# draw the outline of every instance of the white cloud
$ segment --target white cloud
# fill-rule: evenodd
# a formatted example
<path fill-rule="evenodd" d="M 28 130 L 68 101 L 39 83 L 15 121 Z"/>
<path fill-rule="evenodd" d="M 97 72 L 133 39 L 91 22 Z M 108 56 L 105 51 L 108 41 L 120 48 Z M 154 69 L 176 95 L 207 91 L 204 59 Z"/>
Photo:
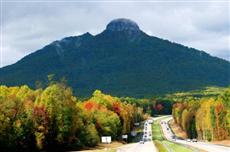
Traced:
<path fill-rule="evenodd" d="M 24 56 L 41 48 L 55 40 L 61 39 L 67 36 L 78 35 L 87 32 L 94 34 L 97 34 L 104 30 L 109 21 L 113 19 L 122 17 L 129 18 L 137 22 L 142 30 L 152 35 L 189 46 L 195 48 L 206 51 L 212 55 L 227 59 L 229 60 L 229 26 L 229 10 L 228 3 L 207 2 L 199 3 L 171 3 L 143 3 L 139 2 L 115 3 L 47 3 L 21 3 L 3 3 L 3 35 L 2 66 L 8 65 L 16 62 Z"/>

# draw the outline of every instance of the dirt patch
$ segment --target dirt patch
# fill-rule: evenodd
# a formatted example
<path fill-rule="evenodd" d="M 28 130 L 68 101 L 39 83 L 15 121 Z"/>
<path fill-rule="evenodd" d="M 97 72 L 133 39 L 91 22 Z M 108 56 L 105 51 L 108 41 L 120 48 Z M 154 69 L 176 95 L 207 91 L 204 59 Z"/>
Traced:
<path fill-rule="evenodd" d="M 95 147 L 89 148 L 85 148 L 85 150 L 80 150 L 83 152 L 97 152 L 98 151 L 107 149 L 109 151 L 111 149 L 116 149 L 116 148 L 124 145 L 122 142 L 114 141 L 110 144 L 103 144 L 101 143 L 99 144 Z"/>
<path fill-rule="evenodd" d="M 175 123 L 174 120 L 170 120 L 169 123 L 170 126 L 172 130 L 176 136 L 182 138 L 182 139 L 186 139 L 187 137 L 187 136 L 186 132 L 182 130 L 180 126 Z"/>
<path fill-rule="evenodd" d="M 212 143 L 221 145 L 225 146 L 229 146 L 230 148 L 230 140 L 225 140 L 221 141 L 213 141 Z"/>
<path fill-rule="evenodd" d="M 113 142 L 110 144 L 97 144 L 99 145 L 94 148 L 98 149 L 111 148 L 115 148 L 125 145 L 121 142 L 113 141 L 115 142 Z"/>

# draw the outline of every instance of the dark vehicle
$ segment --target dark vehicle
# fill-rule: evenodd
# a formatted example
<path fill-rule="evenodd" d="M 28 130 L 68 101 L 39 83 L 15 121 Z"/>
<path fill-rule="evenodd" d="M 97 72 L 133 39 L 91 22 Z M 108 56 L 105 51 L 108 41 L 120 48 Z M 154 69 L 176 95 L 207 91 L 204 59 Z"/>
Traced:
<path fill-rule="evenodd" d="M 197 142 L 197 139 L 193 138 L 195 139 L 192 139 L 192 142 Z"/>
<path fill-rule="evenodd" d="M 173 134 L 172 138 L 175 142 L 176 139 L 176 136 L 174 135 Z"/>

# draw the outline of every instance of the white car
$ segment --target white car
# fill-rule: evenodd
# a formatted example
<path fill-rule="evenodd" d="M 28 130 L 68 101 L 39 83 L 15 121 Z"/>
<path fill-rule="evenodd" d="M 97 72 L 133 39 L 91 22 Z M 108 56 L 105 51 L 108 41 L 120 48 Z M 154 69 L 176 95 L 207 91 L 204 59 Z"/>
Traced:
<path fill-rule="evenodd" d="M 142 140 L 138 143 L 143 144 L 144 144 L 144 141 Z"/>
<path fill-rule="evenodd" d="M 153 120 L 148 120 L 148 123 L 151 124 L 153 123 Z"/>
<path fill-rule="evenodd" d="M 191 142 L 191 139 L 188 139 L 185 141 L 190 142 Z"/>
<path fill-rule="evenodd" d="M 195 139 L 192 139 L 192 142 L 197 142 L 197 139 L 193 138 Z"/>

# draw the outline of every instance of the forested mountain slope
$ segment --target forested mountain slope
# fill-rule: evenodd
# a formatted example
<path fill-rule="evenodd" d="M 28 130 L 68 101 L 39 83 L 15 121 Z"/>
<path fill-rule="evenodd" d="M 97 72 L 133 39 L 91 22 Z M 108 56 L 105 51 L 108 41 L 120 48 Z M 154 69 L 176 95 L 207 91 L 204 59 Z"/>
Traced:
<path fill-rule="evenodd" d="M 68 80 L 68 84 L 73 88 L 75 94 L 83 97 L 88 96 L 96 89 L 100 89 L 107 93 L 118 96 L 147 97 L 156 94 L 179 91 L 198 89 L 202 87 L 214 85 L 219 86 L 228 86 L 230 83 L 230 62 L 224 60 L 210 55 L 204 52 L 152 36 L 148 35 L 141 30 L 136 23 L 127 19 L 118 19 L 110 22 L 102 33 L 94 36 L 88 33 L 78 36 L 64 38 L 60 41 L 56 41 L 33 53 L 25 57 L 13 65 L 7 66 L 0 69 L 0 84 L 9 85 L 9 86 L 27 84 L 32 87 L 35 87 L 35 81 L 42 81 L 46 83 L 47 75 L 54 74 L 56 78 L 64 77 Z"/>

